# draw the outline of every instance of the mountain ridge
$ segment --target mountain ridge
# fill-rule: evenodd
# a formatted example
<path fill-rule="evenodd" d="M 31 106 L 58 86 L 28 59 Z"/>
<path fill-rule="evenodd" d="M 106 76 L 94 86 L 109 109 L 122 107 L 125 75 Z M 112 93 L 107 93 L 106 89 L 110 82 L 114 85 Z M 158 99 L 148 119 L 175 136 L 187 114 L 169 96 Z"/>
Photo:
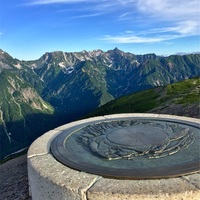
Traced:
<path fill-rule="evenodd" d="M 28 146 L 32 140 L 48 130 L 59 125 L 78 119 L 86 115 L 98 107 L 103 105 L 110 101 L 125 95 L 160 86 L 166 85 L 183 80 L 199 76 L 200 68 L 200 54 L 193 54 L 189 55 L 164 57 L 153 54 L 137 55 L 116 49 L 105 52 L 101 50 L 74 52 L 69 53 L 60 51 L 48 52 L 42 55 L 38 60 L 26 61 L 15 59 L 7 53 L 0 49 L 0 79 L 1 83 L 0 88 L 1 94 L 0 98 L 1 110 L 0 127 L 1 147 L 3 154 L 1 158 L 19 149 Z M 14 143 L 9 145 L 9 133 L 11 133 Z M 24 121 L 26 121 L 26 126 L 24 129 Z M 40 127 L 36 126 L 40 123 Z"/>

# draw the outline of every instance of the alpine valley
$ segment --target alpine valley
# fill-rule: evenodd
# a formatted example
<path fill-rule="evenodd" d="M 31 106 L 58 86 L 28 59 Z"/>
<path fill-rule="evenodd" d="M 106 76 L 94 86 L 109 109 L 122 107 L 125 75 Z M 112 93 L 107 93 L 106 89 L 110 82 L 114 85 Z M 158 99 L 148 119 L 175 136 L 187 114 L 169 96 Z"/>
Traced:
<path fill-rule="evenodd" d="M 83 117 L 97 108 L 113 100 L 123 96 L 149 89 L 167 85 L 192 78 L 199 77 L 200 67 L 200 54 L 178 55 L 174 55 L 166 57 L 158 56 L 154 54 L 138 55 L 126 53 L 116 48 L 106 52 L 101 50 L 87 51 L 68 53 L 58 51 L 56 52 L 46 53 L 37 60 L 25 61 L 15 59 L 7 53 L 0 49 L 0 148 L 1 152 L 0 156 L 0 160 L 13 153 L 28 147 L 37 137 L 49 130 L 63 124 Z"/>

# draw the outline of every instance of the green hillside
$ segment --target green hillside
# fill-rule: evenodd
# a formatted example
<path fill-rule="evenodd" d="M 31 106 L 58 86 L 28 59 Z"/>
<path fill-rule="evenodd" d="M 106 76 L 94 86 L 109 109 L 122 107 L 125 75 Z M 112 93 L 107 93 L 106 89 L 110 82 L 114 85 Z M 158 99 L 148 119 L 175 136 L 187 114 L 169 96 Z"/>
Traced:
<path fill-rule="evenodd" d="M 171 114 L 185 116 L 194 117 L 199 118 L 200 100 L 200 79 L 194 78 L 195 79 L 190 79 L 170 85 L 147 90 L 122 97 L 118 99 L 112 101 L 100 107 L 93 112 L 86 116 L 88 117 L 119 113 L 154 113 Z"/>

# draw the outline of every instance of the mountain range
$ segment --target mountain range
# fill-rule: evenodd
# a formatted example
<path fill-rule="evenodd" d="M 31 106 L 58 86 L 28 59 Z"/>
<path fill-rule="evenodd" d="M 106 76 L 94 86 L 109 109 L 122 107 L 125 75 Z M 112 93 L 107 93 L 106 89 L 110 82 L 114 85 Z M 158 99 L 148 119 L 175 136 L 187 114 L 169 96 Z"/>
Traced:
<path fill-rule="evenodd" d="M 0 147 L 1 151 L 0 160 L 6 156 L 21 149 L 28 147 L 34 139 L 45 132 L 59 125 L 81 118 L 97 108 L 113 100 L 126 95 L 156 87 L 165 86 L 180 81 L 196 77 L 199 77 L 200 65 L 200 54 L 181 55 L 174 55 L 166 57 L 158 56 L 154 54 L 138 55 L 127 53 L 116 48 L 106 52 L 99 50 L 68 53 L 59 51 L 46 53 L 37 60 L 27 61 L 15 59 L 7 53 L 0 49 Z"/>

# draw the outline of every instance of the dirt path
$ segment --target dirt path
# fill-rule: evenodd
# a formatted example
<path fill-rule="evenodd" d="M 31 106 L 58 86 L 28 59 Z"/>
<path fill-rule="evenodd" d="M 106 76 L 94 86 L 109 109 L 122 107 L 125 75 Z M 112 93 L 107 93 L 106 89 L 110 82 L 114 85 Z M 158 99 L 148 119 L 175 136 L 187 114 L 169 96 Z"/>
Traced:
<path fill-rule="evenodd" d="M 3 200 L 31 200 L 28 193 L 28 184 L 27 165 L 27 160 L 26 155 L 13 159 L 1 165 L 0 166 L 0 199 Z"/>

